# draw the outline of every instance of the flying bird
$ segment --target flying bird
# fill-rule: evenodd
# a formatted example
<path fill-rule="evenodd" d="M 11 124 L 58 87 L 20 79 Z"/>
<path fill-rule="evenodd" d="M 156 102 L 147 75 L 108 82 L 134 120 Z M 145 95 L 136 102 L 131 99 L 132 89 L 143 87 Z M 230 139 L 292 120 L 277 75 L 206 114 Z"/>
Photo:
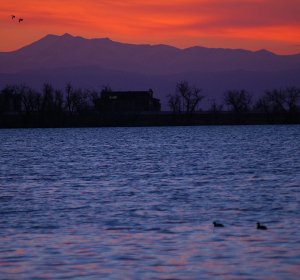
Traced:
<path fill-rule="evenodd" d="M 16 16 L 15 15 L 11 15 L 12 20 L 14 20 Z"/>
<path fill-rule="evenodd" d="M 19 23 L 23 21 L 24 19 L 23 18 L 19 18 Z"/>

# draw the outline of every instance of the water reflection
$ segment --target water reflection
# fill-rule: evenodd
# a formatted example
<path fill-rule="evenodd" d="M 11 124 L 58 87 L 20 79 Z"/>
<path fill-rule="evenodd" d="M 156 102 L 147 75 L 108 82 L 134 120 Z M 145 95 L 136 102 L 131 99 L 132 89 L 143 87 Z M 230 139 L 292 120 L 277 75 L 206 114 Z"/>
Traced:
<path fill-rule="evenodd" d="M 274 126 L 242 127 L 210 127 L 89 129 L 1 130 L 0 187 L 0 274 L 3 279 L 60 279 L 65 278 L 86 279 L 298 279 L 300 275 L 300 220 L 299 216 L 300 204 L 300 157 L 299 126 Z M 269 230 L 265 231 L 256 230 L 256 221 L 267 223 Z M 212 223 L 216 219 L 225 224 L 225 228 L 213 228 Z"/>
<path fill-rule="evenodd" d="M 300 250 L 294 248 L 292 252 L 281 245 L 289 245 L 289 241 L 280 239 L 281 232 L 275 230 L 270 234 L 249 229 L 247 233 L 241 234 L 243 229 L 235 227 L 229 229 L 213 230 L 209 225 L 200 225 L 196 227 L 184 225 L 183 227 L 177 226 L 169 233 L 157 231 L 136 232 L 125 230 L 107 230 L 94 227 L 81 227 L 77 229 L 54 232 L 41 234 L 28 233 L 13 237 L 17 241 L 15 246 L 19 248 L 15 250 L 4 249 L 5 257 L 1 259 L 1 271 L 11 279 L 17 279 L 22 274 L 37 278 L 90 277 L 127 278 L 173 278 L 177 279 L 186 278 L 194 278 L 199 275 L 204 278 L 210 277 L 247 278 L 267 278 L 271 275 L 284 276 L 289 278 L 299 276 L 298 265 Z M 8 238 L 1 238 L 1 244 L 12 245 L 7 243 Z"/>

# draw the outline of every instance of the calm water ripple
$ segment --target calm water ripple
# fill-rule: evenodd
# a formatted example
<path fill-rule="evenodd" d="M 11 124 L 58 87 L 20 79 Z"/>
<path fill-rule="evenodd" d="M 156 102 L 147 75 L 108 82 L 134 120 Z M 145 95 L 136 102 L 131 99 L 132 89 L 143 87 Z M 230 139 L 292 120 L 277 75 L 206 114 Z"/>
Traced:
<path fill-rule="evenodd" d="M 300 126 L 290 126 L 234 126 L 135 128 L 47 129 L 32 129 L 0 130 L 0 279 L 232 279 L 300 279 Z M 267 224 L 269 229 L 265 231 L 256 230 L 256 221 Z M 214 219 L 224 223 L 225 228 L 212 228 Z"/>

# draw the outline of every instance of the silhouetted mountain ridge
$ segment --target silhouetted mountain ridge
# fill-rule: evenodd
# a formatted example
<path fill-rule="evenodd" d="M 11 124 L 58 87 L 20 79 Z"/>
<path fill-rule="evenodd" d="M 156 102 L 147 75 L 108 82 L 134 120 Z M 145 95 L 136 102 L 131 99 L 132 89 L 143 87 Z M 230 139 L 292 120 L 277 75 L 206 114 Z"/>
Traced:
<path fill-rule="evenodd" d="M 0 53 L 0 73 L 15 73 L 29 69 L 50 69 L 58 67 L 89 65 L 95 65 L 110 69 L 148 74 L 168 74 L 185 72 L 230 71 L 238 69 L 252 71 L 274 71 L 298 68 L 300 64 L 300 55 L 294 55 L 286 56 L 276 55 L 264 50 L 254 52 L 240 49 L 218 49 L 201 47 L 197 46 L 184 49 L 180 49 L 165 45 L 144 45 L 126 44 L 112 41 L 108 38 L 92 39 L 85 39 L 81 37 L 74 37 L 69 34 L 65 34 L 61 36 L 49 35 L 29 45 L 11 53 Z"/>
<path fill-rule="evenodd" d="M 61 86 L 70 81 L 76 86 L 88 88 L 100 88 L 104 85 L 108 85 L 117 90 L 133 90 L 153 88 L 157 96 L 166 104 L 166 96 L 174 91 L 176 83 L 181 80 L 187 80 L 191 83 L 203 89 L 203 93 L 209 97 L 221 97 L 225 90 L 243 88 L 255 94 L 259 94 L 263 90 L 277 87 L 300 86 L 299 76 L 300 72 L 300 54 L 294 55 L 277 55 L 266 50 L 251 51 L 239 49 L 209 48 L 198 46 L 183 49 L 161 44 L 155 45 L 143 44 L 139 45 L 116 42 L 108 38 L 88 39 L 65 34 L 61 36 L 48 35 L 37 41 L 14 52 L 0 52 L 0 86 L 13 83 L 24 83 L 38 88 L 45 82 L 50 82 L 55 86 Z"/>

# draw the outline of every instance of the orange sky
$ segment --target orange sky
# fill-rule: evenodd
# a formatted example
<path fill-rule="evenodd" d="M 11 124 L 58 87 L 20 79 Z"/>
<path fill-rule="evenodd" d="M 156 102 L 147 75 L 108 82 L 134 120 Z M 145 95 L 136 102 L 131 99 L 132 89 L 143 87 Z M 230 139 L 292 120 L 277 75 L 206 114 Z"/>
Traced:
<path fill-rule="evenodd" d="M 241 48 L 255 50 L 265 48 L 280 54 L 300 53 L 300 0 L 163 0 L 27 0 L 0 0 L 0 51 L 8 51 L 17 49 L 48 34 L 55 34 L 59 35 L 67 33 L 88 38 L 95 38 L 108 37 L 116 41 L 132 43 L 161 43 L 173 45 L 179 47 L 186 47 L 197 45 L 212 47 Z M 24 22 L 20 23 L 10 18 L 11 14 L 24 18 Z"/>

